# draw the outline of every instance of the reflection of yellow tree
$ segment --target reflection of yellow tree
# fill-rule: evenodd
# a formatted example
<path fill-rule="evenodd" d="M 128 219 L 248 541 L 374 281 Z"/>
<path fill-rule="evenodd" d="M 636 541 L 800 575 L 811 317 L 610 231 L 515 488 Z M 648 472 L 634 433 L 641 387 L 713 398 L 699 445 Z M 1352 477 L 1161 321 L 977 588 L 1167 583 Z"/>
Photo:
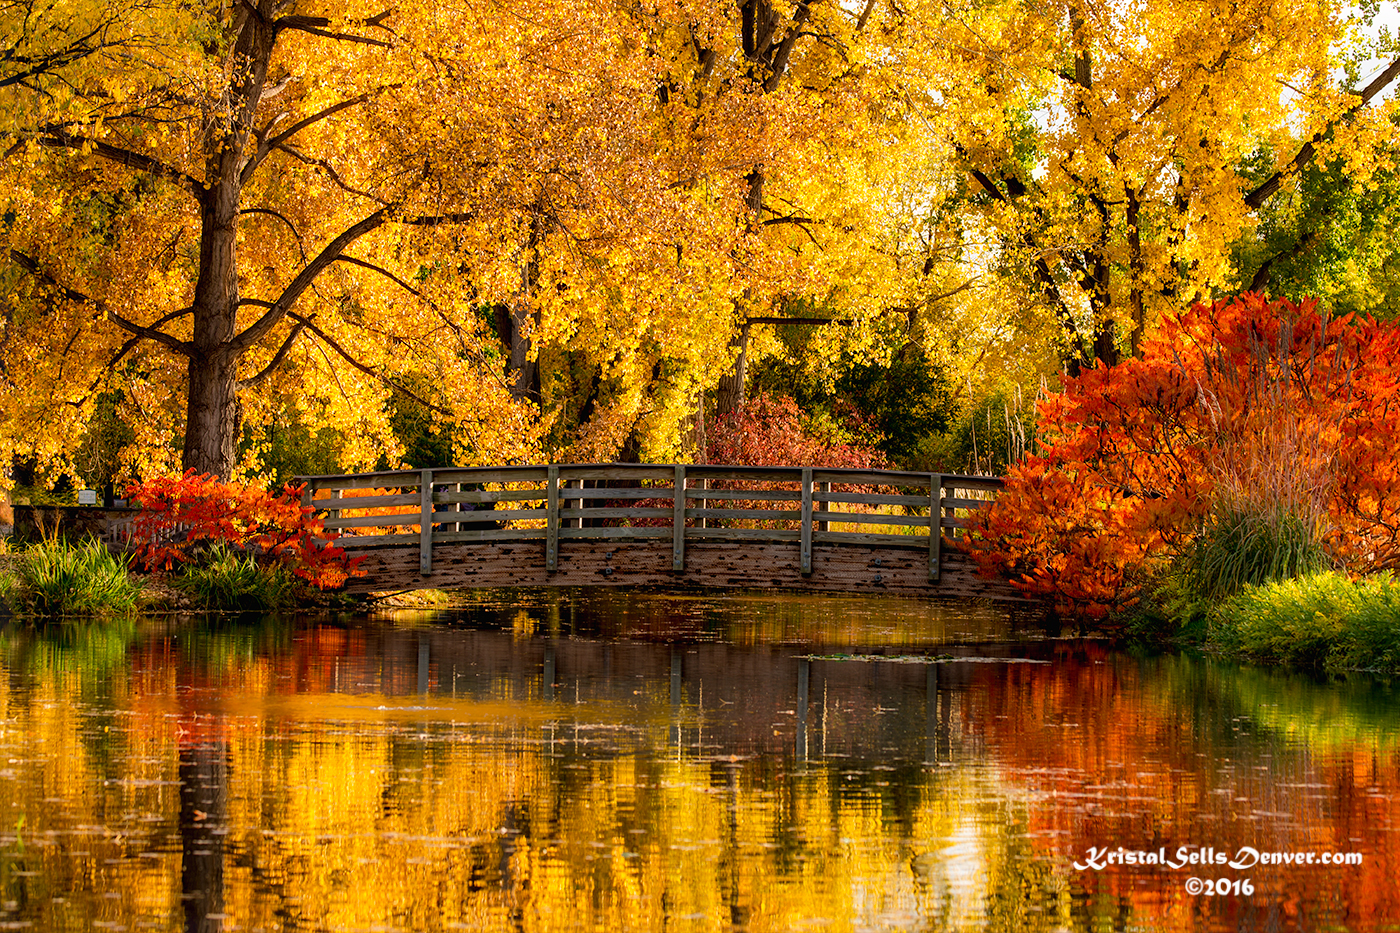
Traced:
<path fill-rule="evenodd" d="M 1281 702 L 1278 717 L 1298 719 L 1329 698 L 1285 681 L 1229 676 L 1190 662 L 1157 661 L 1146 678 L 1136 664 L 1066 656 L 1056 665 L 980 666 L 972 689 L 945 694 L 978 756 L 947 768 L 846 759 L 735 758 L 723 747 L 704 757 L 668 738 L 677 722 L 690 729 L 700 717 L 688 700 L 675 710 L 666 691 L 643 689 L 633 705 L 547 703 L 533 700 L 355 697 L 316 685 L 333 677 L 319 656 L 354 651 L 357 636 L 313 631 L 293 644 L 254 654 L 233 636 L 204 645 L 208 663 L 190 664 L 160 640 L 131 652 L 139 663 L 81 675 L 62 651 L 6 649 L 0 673 L 0 759 L 13 759 L 0 776 L 0 886 L 8 901 L 23 893 L 27 920 L 44 929 L 86 928 L 88 920 L 161 926 L 182 910 L 179 758 L 196 741 L 226 761 L 225 809 L 207 816 L 224 834 L 222 909 L 238 927 L 370 928 L 520 930 L 791 929 L 826 919 L 835 929 L 1042 930 L 1089 927 L 1123 910 L 1146 928 L 1188 928 L 1195 908 L 1166 886 L 1144 887 L 1129 873 L 1108 873 L 1097 886 L 1066 870 L 1065 853 L 1108 843 L 1155 848 L 1154 833 L 1168 833 L 1168 843 L 1364 849 L 1369 861 L 1350 874 L 1352 915 L 1381 920 L 1395 909 L 1382 900 L 1397 853 L 1385 830 L 1397 814 L 1395 745 L 1375 745 L 1365 729 L 1301 750 L 1285 733 L 1235 734 L 1219 724 L 1261 702 Z M 1202 811 L 1217 815 L 1218 840 L 1169 837 Z M 1234 815 L 1240 796 L 1251 810 L 1270 807 L 1287 835 Z M 1182 721 L 1193 703 L 1224 704 L 1223 715 Z M 1279 782 L 1323 784 L 1312 796 L 1277 791 Z M 22 849 L 11 821 L 25 813 Z M 1252 766 L 1269 761 L 1271 780 Z"/>

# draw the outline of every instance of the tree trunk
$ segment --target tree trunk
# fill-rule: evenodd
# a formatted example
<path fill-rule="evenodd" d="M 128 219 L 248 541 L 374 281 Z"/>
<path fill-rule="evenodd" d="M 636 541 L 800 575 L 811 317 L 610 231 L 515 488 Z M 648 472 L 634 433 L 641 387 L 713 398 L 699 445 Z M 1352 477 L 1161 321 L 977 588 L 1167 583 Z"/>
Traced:
<path fill-rule="evenodd" d="M 183 469 L 214 474 L 227 482 L 233 468 L 237 426 L 237 356 L 228 344 L 236 329 L 239 296 L 237 272 L 237 240 L 238 190 L 236 182 L 217 185 L 205 195 L 202 213 L 200 271 L 195 290 L 192 349 L 188 364 L 187 420 L 182 461 Z"/>
<path fill-rule="evenodd" d="M 750 326 L 746 321 L 730 343 L 731 350 L 737 348 L 737 354 L 731 371 L 720 378 L 717 390 L 717 414 L 724 414 L 736 410 L 744 405 L 746 400 L 745 386 L 747 355 Z"/>
<path fill-rule="evenodd" d="M 188 393 L 187 418 L 182 463 L 184 470 L 193 469 L 200 473 L 212 473 L 227 482 L 235 461 L 235 450 L 240 418 L 236 387 L 237 360 L 225 351 L 191 357 L 188 366 Z"/>
<path fill-rule="evenodd" d="M 224 111 L 208 115 L 210 129 L 205 138 L 205 188 L 199 196 L 201 211 L 199 275 L 195 286 L 192 336 L 188 367 L 187 418 L 182 463 L 183 469 L 213 474 L 227 482 L 234 466 L 236 436 L 240 426 L 237 386 L 238 352 L 230 345 L 236 331 L 240 299 L 237 246 L 242 161 L 249 130 L 264 84 L 277 34 L 259 12 L 255 12 L 239 32 L 233 55 L 237 80 L 231 85 L 237 92 Z"/>

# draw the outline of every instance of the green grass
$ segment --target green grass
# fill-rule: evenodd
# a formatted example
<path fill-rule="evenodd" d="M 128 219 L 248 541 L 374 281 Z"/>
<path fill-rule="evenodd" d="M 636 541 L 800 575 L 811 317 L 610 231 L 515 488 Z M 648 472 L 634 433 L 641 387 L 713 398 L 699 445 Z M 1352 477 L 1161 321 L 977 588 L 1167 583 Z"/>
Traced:
<path fill-rule="evenodd" d="M 1220 509 L 1189 551 L 1185 554 L 1180 568 L 1188 590 L 1197 598 L 1215 600 L 1232 596 L 1245 587 L 1289 579 L 1326 570 L 1332 565 L 1328 555 L 1312 529 L 1294 515 L 1282 510 Z"/>
<path fill-rule="evenodd" d="M 89 540 L 80 544 L 68 544 L 55 539 L 30 546 L 15 561 L 16 571 L 8 583 L 0 583 L 5 589 L 6 601 L 13 606 L 21 606 L 36 614 L 48 616 L 90 615 L 114 615 L 128 613 L 139 606 L 142 589 L 129 575 L 129 558 L 113 555 L 101 542 Z"/>
<path fill-rule="evenodd" d="M 1213 615 L 1211 641 L 1227 653 L 1328 671 L 1357 670 L 1400 671 L 1400 585 L 1390 573 L 1354 580 L 1341 573 L 1327 571 L 1246 588 L 1236 596 L 1220 604 Z"/>
<path fill-rule="evenodd" d="M 189 565 L 171 582 L 197 605 L 206 609 L 234 611 L 265 611 L 279 608 L 295 602 L 301 590 L 299 581 L 290 571 L 280 565 L 260 566 L 252 555 L 221 546 L 212 549 L 200 561 Z"/>

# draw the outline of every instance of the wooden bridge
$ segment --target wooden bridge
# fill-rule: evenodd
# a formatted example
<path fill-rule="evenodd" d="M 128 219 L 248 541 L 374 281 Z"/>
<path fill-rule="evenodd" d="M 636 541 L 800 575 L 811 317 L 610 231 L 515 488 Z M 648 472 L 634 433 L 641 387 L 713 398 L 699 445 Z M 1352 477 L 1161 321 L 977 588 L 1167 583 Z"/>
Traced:
<path fill-rule="evenodd" d="M 875 592 L 916 596 L 985 596 L 1016 599 L 1008 584 L 981 579 L 957 541 L 971 511 L 988 504 L 1002 485 L 1000 478 L 912 472 L 791 467 L 603 464 L 460 468 L 304 477 L 303 501 L 324 513 L 326 527 L 343 532 L 337 544 L 366 559 L 347 589 L 353 593 L 414 589 L 557 585 L 675 585 L 732 588 L 775 587 L 814 591 Z"/>

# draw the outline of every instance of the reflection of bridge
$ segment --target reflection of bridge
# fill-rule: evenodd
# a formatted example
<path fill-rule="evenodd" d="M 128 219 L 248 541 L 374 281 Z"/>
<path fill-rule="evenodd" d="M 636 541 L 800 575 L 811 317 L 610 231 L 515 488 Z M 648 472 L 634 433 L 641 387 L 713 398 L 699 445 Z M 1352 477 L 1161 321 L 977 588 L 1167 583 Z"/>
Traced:
<path fill-rule="evenodd" d="M 971 510 L 987 505 L 1002 483 L 999 478 L 889 471 L 788 467 L 602 464 L 463 468 L 308 477 L 303 500 L 326 514 L 326 526 L 346 533 L 337 543 L 366 558 L 348 591 L 547 585 L 678 585 L 719 587 L 763 587 L 934 596 L 1015 596 L 1007 584 L 981 579 L 955 541 Z"/>

